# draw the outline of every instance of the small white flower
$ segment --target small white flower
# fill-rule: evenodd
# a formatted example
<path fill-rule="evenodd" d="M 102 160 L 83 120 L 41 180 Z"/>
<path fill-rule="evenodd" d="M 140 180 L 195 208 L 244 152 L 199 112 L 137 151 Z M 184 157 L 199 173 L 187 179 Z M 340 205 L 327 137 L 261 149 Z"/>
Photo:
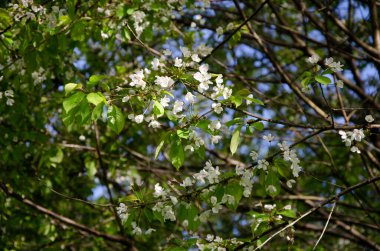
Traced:
<path fill-rule="evenodd" d="M 85 141 L 86 139 L 87 138 L 83 135 L 80 135 L 79 138 L 80 141 Z"/>
<path fill-rule="evenodd" d="M 350 150 L 352 151 L 350 152 L 355 152 L 359 154 L 361 153 L 361 152 L 358 147 L 354 146 L 352 146 Z"/>
<path fill-rule="evenodd" d="M 170 196 L 170 199 L 173 205 L 176 205 L 178 203 L 178 199 L 176 197 L 172 196 Z"/>
<path fill-rule="evenodd" d="M 332 66 L 334 62 L 334 60 L 331 56 L 330 58 L 326 58 L 325 61 L 325 65 L 331 67 L 332 67 Z"/>
<path fill-rule="evenodd" d="M 195 101 L 195 97 L 191 92 L 187 92 L 187 94 L 185 96 L 185 100 L 189 102 L 190 103 L 194 103 Z"/>
<path fill-rule="evenodd" d="M 223 82 L 223 75 L 222 74 L 218 74 L 217 78 L 215 79 L 215 83 L 218 84 L 222 84 Z"/>
<path fill-rule="evenodd" d="M 337 80 L 336 83 L 337 87 L 342 88 L 344 87 L 344 84 L 342 80 Z"/>
<path fill-rule="evenodd" d="M 145 232 L 146 235 L 150 235 L 151 233 L 157 231 L 155 229 L 151 228 L 150 228 L 149 229 L 145 231 Z"/>
<path fill-rule="evenodd" d="M 320 58 L 317 54 L 313 54 L 311 57 L 307 58 L 307 59 L 306 61 L 312 64 L 314 64 L 319 63 L 317 62 L 321 59 Z"/>
<path fill-rule="evenodd" d="M 201 61 L 201 60 L 198 55 L 199 54 L 193 54 L 191 57 L 191 58 L 194 62 L 198 62 L 197 63 Z"/>
<path fill-rule="evenodd" d="M 291 205 L 286 205 L 284 208 L 284 210 L 291 210 Z"/>
<path fill-rule="evenodd" d="M 275 186 L 271 185 L 269 185 L 266 190 L 268 193 L 276 193 L 277 192 L 277 188 Z"/>
<path fill-rule="evenodd" d="M 183 62 L 182 59 L 181 59 L 177 57 L 176 57 L 174 61 L 174 66 L 179 68 L 183 66 Z"/>
<path fill-rule="evenodd" d="M 213 241 L 214 237 L 215 236 L 211 234 L 207 234 L 206 239 L 209 243 L 210 242 Z"/>
<path fill-rule="evenodd" d="M 262 170 L 266 171 L 269 165 L 269 162 L 264 159 L 263 160 L 259 160 L 258 163 L 258 169 L 264 169 Z"/>
<path fill-rule="evenodd" d="M 154 196 L 157 197 L 165 197 L 166 195 L 166 191 L 161 187 L 159 183 L 155 184 L 155 189 Z"/>
<path fill-rule="evenodd" d="M 216 120 L 214 121 L 212 121 L 208 126 L 208 128 L 212 131 L 219 130 L 221 128 L 221 124 L 220 121 Z"/>
<path fill-rule="evenodd" d="M 246 99 L 246 104 L 249 105 L 253 102 L 252 101 L 248 99 Z M 253 98 L 253 94 L 250 94 L 246 97 L 252 99 Z"/>
<path fill-rule="evenodd" d="M 169 106 L 170 98 L 169 98 L 165 96 L 166 97 L 163 97 L 160 101 L 161 105 L 164 107 L 168 107 Z"/>
<path fill-rule="evenodd" d="M 173 107 L 173 113 L 176 114 L 177 114 L 183 111 L 184 102 L 177 100 L 176 100 Z"/>
<path fill-rule="evenodd" d="M 190 50 L 186 47 L 180 47 L 180 49 L 184 57 L 187 58 L 191 56 L 191 54 Z"/>
<path fill-rule="evenodd" d="M 9 98 L 8 100 L 7 98 L 6 105 L 11 106 L 13 106 L 14 102 L 15 102 L 14 99 Z"/>
<path fill-rule="evenodd" d="M 215 196 L 211 196 L 210 200 L 212 205 L 216 205 L 217 201 L 217 198 Z"/>
<path fill-rule="evenodd" d="M 172 55 L 172 51 L 168 49 L 164 49 L 166 50 L 163 50 L 163 54 L 166 56 L 171 56 Z"/>
<path fill-rule="evenodd" d="M 142 114 L 135 116 L 134 121 L 139 124 L 143 122 L 144 118 L 144 115 Z"/>
<path fill-rule="evenodd" d="M 151 120 L 151 121 L 148 126 L 154 128 L 158 128 L 162 125 L 156 120 Z"/>
<path fill-rule="evenodd" d="M 273 134 L 269 134 L 264 136 L 263 135 L 263 139 L 269 142 L 273 141 L 274 140 L 274 136 L 271 135 Z"/>
<path fill-rule="evenodd" d="M 258 156 L 258 153 L 254 151 L 252 151 L 251 150 L 250 155 L 253 161 L 257 160 Z"/>
<path fill-rule="evenodd" d="M 354 140 L 360 142 L 365 136 L 363 132 L 363 129 L 354 129 L 351 136 L 351 140 Z"/>
<path fill-rule="evenodd" d="M 289 179 L 286 183 L 286 185 L 290 188 L 292 188 L 294 182 L 295 184 L 296 182 L 296 181 L 292 179 L 290 181 Z"/>
<path fill-rule="evenodd" d="M 127 95 L 128 96 L 124 96 L 122 99 L 122 103 L 123 101 L 124 103 L 129 101 L 130 97 Z"/>
<path fill-rule="evenodd" d="M 366 114 L 365 119 L 368 123 L 372 123 L 374 121 L 374 117 L 373 119 L 372 115 L 367 115 Z"/>
<path fill-rule="evenodd" d="M 222 105 L 219 103 L 214 103 L 213 102 L 212 107 L 215 113 L 220 114 L 223 110 Z"/>
<path fill-rule="evenodd" d="M 154 70 L 158 70 L 158 69 L 161 65 L 161 64 L 159 60 L 160 59 L 154 58 L 152 61 L 152 69 Z"/>
<path fill-rule="evenodd" d="M 217 135 L 213 136 L 211 136 L 211 140 L 212 144 L 218 144 L 219 142 L 220 139 L 221 141 L 222 137 L 223 136 Z"/>
<path fill-rule="evenodd" d="M 161 86 L 162 88 L 166 88 L 170 87 L 174 84 L 174 80 L 167 76 L 162 76 L 164 77 L 158 76 L 156 76 L 155 82 L 156 84 Z"/>
<path fill-rule="evenodd" d="M 10 89 L 11 90 L 7 90 L 4 92 L 4 96 L 7 97 L 14 97 L 14 91 Z"/>
<path fill-rule="evenodd" d="M 186 146 L 185 146 L 184 150 L 187 151 L 194 152 L 194 147 L 192 145 L 188 145 Z"/>
<path fill-rule="evenodd" d="M 183 182 L 179 185 L 182 187 L 187 187 L 192 186 L 192 181 L 190 177 L 186 177 L 184 181 L 183 179 Z"/>
<path fill-rule="evenodd" d="M 223 33 L 224 32 L 223 27 L 218 27 L 216 30 L 218 36 L 221 36 Z"/>
<path fill-rule="evenodd" d="M 264 210 L 267 211 L 272 211 L 275 207 L 276 209 L 276 205 L 274 203 L 273 205 L 269 204 L 265 204 L 264 206 Z"/>

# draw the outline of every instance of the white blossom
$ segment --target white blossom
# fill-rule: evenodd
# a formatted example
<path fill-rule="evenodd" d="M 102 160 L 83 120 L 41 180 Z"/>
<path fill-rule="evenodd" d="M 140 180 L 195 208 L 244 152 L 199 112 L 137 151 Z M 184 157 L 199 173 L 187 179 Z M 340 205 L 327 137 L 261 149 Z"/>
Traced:
<path fill-rule="evenodd" d="M 135 116 L 134 121 L 139 124 L 143 122 L 144 118 L 144 115 L 142 114 Z"/>
<path fill-rule="evenodd" d="M 342 80 L 337 80 L 336 83 L 337 87 L 342 88 L 344 87 L 344 84 Z"/>
<path fill-rule="evenodd" d="M 154 58 L 152 61 L 152 69 L 154 70 L 158 70 L 158 68 L 162 66 L 162 65 L 159 60 L 160 59 Z"/>
<path fill-rule="evenodd" d="M 214 103 L 213 102 L 212 107 L 215 113 L 220 114 L 223 110 L 222 105 L 219 103 Z"/>
<path fill-rule="evenodd" d="M 192 185 L 193 183 L 190 177 L 186 177 L 180 185 L 180 186 L 185 187 L 193 186 Z"/>
<path fill-rule="evenodd" d="M 160 185 L 158 182 L 156 185 L 155 183 L 155 189 L 154 196 L 157 197 L 165 197 L 167 193 L 166 192 Z"/>
<path fill-rule="evenodd" d="M 219 130 L 221 128 L 221 124 L 219 120 L 215 120 L 211 122 L 208 126 L 208 128 L 212 131 Z"/>
<path fill-rule="evenodd" d="M 161 97 L 160 103 L 164 108 L 169 106 L 170 98 L 169 98 L 165 96 L 162 98 Z"/>
<path fill-rule="evenodd" d="M 160 128 L 161 124 L 156 120 L 151 120 L 148 126 L 154 128 Z"/>
<path fill-rule="evenodd" d="M 350 150 L 352 151 L 350 152 L 354 152 L 355 154 L 355 152 L 359 154 L 361 153 L 361 152 L 357 146 L 352 146 Z"/>
<path fill-rule="evenodd" d="M 174 84 L 174 80 L 171 78 L 167 76 L 162 76 L 164 77 L 158 76 L 156 76 L 155 83 L 163 88 L 167 88 L 172 86 Z"/>
<path fill-rule="evenodd" d="M 211 139 L 212 144 L 218 144 L 219 140 L 223 139 L 222 138 L 222 136 L 218 135 L 213 136 L 212 134 Z"/>
<path fill-rule="evenodd" d="M 179 68 L 183 66 L 183 62 L 182 59 L 181 59 L 177 57 L 176 57 L 174 61 L 174 66 Z"/>
<path fill-rule="evenodd" d="M 366 115 L 365 118 L 366 122 L 371 123 L 374 121 L 374 117 L 373 119 L 372 115 Z"/>
<path fill-rule="evenodd" d="M 306 59 L 308 60 L 305 60 L 311 64 L 315 64 L 319 62 L 318 61 L 320 60 L 320 58 L 317 54 L 314 54 L 310 57 Z"/>
<path fill-rule="evenodd" d="M 286 184 L 289 188 L 292 188 L 294 182 L 295 184 L 296 182 L 296 181 L 292 179 L 291 179 L 287 181 Z"/>
<path fill-rule="evenodd" d="M 150 235 L 151 233 L 156 231 L 156 229 L 150 228 L 149 229 L 145 231 L 145 235 Z"/>
<path fill-rule="evenodd" d="M 194 103 L 195 101 L 195 97 L 191 92 L 187 92 L 185 96 L 185 100 L 189 102 L 190 103 Z"/>
<path fill-rule="evenodd" d="M 260 160 L 258 160 L 258 169 L 264 169 L 262 170 L 266 171 L 269 165 L 269 162 L 264 159 Z"/>
<path fill-rule="evenodd" d="M 140 71 L 137 71 L 133 74 L 130 77 L 130 78 L 132 81 L 130 82 L 130 86 L 134 86 L 138 87 L 142 89 L 145 89 L 146 85 L 146 82 L 143 80 L 144 76 L 144 71 L 142 70 L 138 70 Z"/>
<path fill-rule="evenodd" d="M 257 160 L 258 156 L 259 156 L 257 152 L 253 151 L 252 152 L 251 150 L 250 155 L 253 161 Z"/>
<path fill-rule="evenodd" d="M 218 27 L 216 30 L 218 36 L 221 36 L 224 32 L 223 27 Z"/>
<path fill-rule="evenodd" d="M 176 114 L 177 114 L 183 111 L 184 102 L 177 100 L 176 100 L 173 107 L 173 113 Z"/>
<path fill-rule="evenodd" d="M 270 142 L 274 140 L 274 136 L 273 135 L 269 133 L 268 135 L 264 135 L 263 138 L 265 140 L 269 142 Z"/>
<path fill-rule="evenodd" d="M 191 56 L 191 54 L 190 50 L 186 47 L 180 47 L 180 49 L 184 57 L 187 58 Z"/>
<path fill-rule="evenodd" d="M 201 61 L 201 59 L 200 59 L 198 54 L 193 54 L 191 57 L 191 58 L 194 62 L 198 62 L 197 63 Z"/>

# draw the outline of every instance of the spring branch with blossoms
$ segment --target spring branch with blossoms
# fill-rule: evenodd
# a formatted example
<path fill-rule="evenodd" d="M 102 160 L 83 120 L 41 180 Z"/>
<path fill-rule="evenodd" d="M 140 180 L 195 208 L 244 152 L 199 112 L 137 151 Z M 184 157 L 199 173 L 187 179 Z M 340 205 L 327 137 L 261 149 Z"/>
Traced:
<path fill-rule="evenodd" d="M 199 0 L 65 1 L 12 0 L 0 4 L 0 150 L 0 167 L 3 175 L 0 179 L 0 246 L 8 250 L 87 249 L 114 250 L 280 250 L 284 249 L 379 250 L 380 194 L 379 78 L 380 70 L 379 4 L 375 1 L 336 1 L 332 3 L 317 1 L 238 0 L 226 1 Z"/>

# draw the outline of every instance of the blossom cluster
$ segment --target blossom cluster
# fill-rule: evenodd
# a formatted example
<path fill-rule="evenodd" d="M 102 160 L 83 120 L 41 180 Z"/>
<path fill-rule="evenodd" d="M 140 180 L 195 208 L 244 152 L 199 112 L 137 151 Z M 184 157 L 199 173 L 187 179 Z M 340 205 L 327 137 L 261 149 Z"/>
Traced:
<path fill-rule="evenodd" d="M 13 105 L 15 101 L 14 101 L 13 97 L 14 99 L 14 91 L 11 89 L 4 91 L 4 93 L 2 92 L 0 92 L 0 99 L 2 99 L 3 95 L 6 99 L 6 105 L 11 106 Z"/>
<path fill-rule="evenodd" d="M 350 147 L 351 152 L 355 152 L 359 154 L 362 153 L 356 145 L 352 145 L 356 142 L 361 142 L 361 141 L 365 136 L 363 130 L 364 129 L 355 129 L 352 131 L 347 131 L 339 130 L 339 132 L 338 132 L 341 137 L 343 144 L 344 142 L 346 146 Z"/>
<path fill-rule="evenodd" d="M 299 173 L 302 169 L 303 168 L 299 165 L 300 161 L 295 150 L 290 148 L 284 140 L 282 143 L 278 143 L 278 145 L 283 153 L 283 159 L 286 161 L 290 161 L 291 163 L 291 167 L 293 174 L 294 177 L 298 177 L 299 175 Z"/>

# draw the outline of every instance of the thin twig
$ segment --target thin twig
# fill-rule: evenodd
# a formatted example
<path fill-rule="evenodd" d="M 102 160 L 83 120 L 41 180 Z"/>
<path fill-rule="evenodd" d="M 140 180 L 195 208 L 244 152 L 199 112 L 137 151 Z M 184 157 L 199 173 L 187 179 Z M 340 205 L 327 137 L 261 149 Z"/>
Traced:
<path fill-rule="evenodd" d="M 325 225 L 325 226 L 321 234 L 314 247 L 313 248 L 314 251 L 315 249 L 319 243 L 323 236 L 326 230 L 328 225 L 331 218 L 336 205 L 336 200 L 333 204 L 333 206 L 330 213 Z"/>

